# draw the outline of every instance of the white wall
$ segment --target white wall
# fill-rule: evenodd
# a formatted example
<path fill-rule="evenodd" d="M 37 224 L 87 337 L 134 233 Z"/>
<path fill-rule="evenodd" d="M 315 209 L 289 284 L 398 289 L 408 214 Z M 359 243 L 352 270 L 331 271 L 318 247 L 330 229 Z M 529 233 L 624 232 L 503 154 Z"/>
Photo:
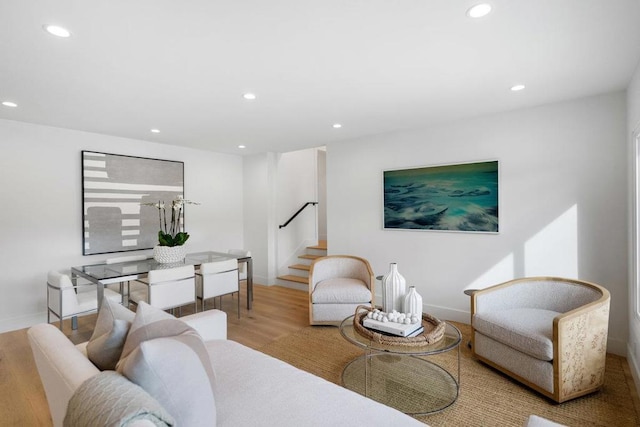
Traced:
<path fill-rule="evenodd" d="M 317 222 L 318 230 L 318 240 L 327 240 L 327 203 L 326 180 L 326 150 L 322 148 L 316 151 L 317 155 L 317 199 L 318 203 L 317 208 L 317 212 L 318 218 Z"/>
<path fill-rule="evenodd" d="M 264 284 L 271 284 L 275 282 L 277 274 L 276 249 L 276 241 L 277 227 L 276 222 L 275 189 L 277 162 L 277 155 L 273 153 L 263 153 L 244 157 L 244 178 L 243 182 L 245 210 L 244 220 L 245 240 L 245 248 L 251 251 L 253 260 L 253 270 L 254 282 Z"/>
<path fill-rule="evenodd" d="M 317 158 L 315 149 L 307 149 L 292 152 L 284 153 L 279 156 L 277 171 L 277 219 L 278 225 L 283 224 L 307 202 L 317 201 Z M 308 206 L 284 228 L 277 228 L 277 259 L 279 275 L 289 274 L 288 266 L 298 262 L 297 255 L 303 252 L 306 246 L 317 243 L 317 206 Z"/>
<path fill-rule="evenodd" d="M 612 295 L 608 349 L 618 354 L 625 354 L 628 332 L 627 305 L 626 126 L 625 96 L 622 92 L 568 102 L 465 120 L 416 131 L 375 136 L 347 143 L 332 143 L 327 146 L 328 235 L 330 252 L 359 255 L 369 259 L 377 276 L 386 273 L 390 262 L 398 262 L 399 270 L 424 298 L 425 310 L 447 319 L 469 322 L 469 298 L 462 293 L 465 288 L 481 288 L 516 277 L 539 275 L 556 275 L 592 281 L 606 287 Z M 477 161 L 497 158 L 500 162 L 500 233 L 496 235 L 445 232 L 382 230 L 382 171 L 388 169 Z"/>
<path fill-rule="evenodd" d="M 186 211 L 186 227 L 191 236 L 187 244 L 190 251 L 213 249 L 222 250 L 243 246 L 242 157 L 148 142 L 8 121 L 0 120 L 0 188 L 2 236 L 0 240 L 0 295 L 0 332 L 25 327 L 46 320 L 46 271 L 97 262 L 106 259 L 108 255 L 82 256 L 81 150 L 87 150 L 181 161 L 185 162 L 185 194 L 188 199 L 200 202 L 201 206 L 187 206 Z"/>
<path fill-rule="evenodd" d="M 640 135 L 640 65 L 639 65 L 629 86 L 627 92 L 627 115 L 628 119 L 627 136 L 629 143 L 628 153 L 629 153 L 629 213 L 629 227 L 630 233 L 638 233 L 633 224 L 634 220 L 633 213 L 633 204 L 640 204 L 640 200 L 636 200 L 634 193 L 634 183 L 635 165 L 637 161 L 634 155 L 634 134 Z M 638 269 L 639 255 L 633 247 L 635 242 L 632 237 L 630 240 L 629 299 L 629 339 L 627 357 L 636 383 L 636 387 L 640 390 L 640 319 L 636 313 L 635 308 L 635 301 L 637 297 L 635 272 L 634 267 Z"/>

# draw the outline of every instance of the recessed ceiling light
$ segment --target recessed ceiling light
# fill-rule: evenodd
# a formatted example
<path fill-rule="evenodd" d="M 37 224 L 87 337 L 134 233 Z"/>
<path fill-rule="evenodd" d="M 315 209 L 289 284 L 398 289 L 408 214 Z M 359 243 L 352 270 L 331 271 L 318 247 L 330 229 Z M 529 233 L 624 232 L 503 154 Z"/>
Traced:
<path fill-rule="evenodd" d="M 238 145 L 239 150 L 240 149 L 243 149 L 247 147 L 244 145 Z"/>
<path fill-rule="evenodd" d="M 342 127 L 343 126 L 339 123 L 336 123 L 332 125 L 333 128 L 338 129 Z"/>
<path fill-rule="evenodd" d="M 160 133 L 160 130 L 158 129 L 151 129 L 150 132 L 155 133 Z"/>
<path fill-rule="evenodd" d="M 43 26 L 44 30 L 53 35 L 58 37 L 67 38 L 71 35 L 70 31 L 65 28 L 55 25 L 45 25 Z"/>
<path fill-rule="evenodd" d="M 247 100 L 254 100 L 256 99 L 256 95 L 252 93 L 245 93 L 244 95 L 243 93 L 243 98 Z"/>
<path fill-rule="evenodd" d="M 510 90 L 515 92 L 520 91 L 524 89 L 525 89 L 525 85 L 521 84 L 518 84 L 511 87 Z"/>
<path fill-rule="evenodd" d="M 474 6 L 467 10 L 467 15 L 472 18 L 478 18 L 483 17 L 490 13 L 492 8 L 490 4 L 484 3 L 480 4 L 478 4 Z"/>
<path fill-rule="evenodd" d="M 17 107 L 17 104 L 13 102 L 9 101 L 5 101 L 1 104 L 7 107 L 11 107 L 13 108 Z"/>

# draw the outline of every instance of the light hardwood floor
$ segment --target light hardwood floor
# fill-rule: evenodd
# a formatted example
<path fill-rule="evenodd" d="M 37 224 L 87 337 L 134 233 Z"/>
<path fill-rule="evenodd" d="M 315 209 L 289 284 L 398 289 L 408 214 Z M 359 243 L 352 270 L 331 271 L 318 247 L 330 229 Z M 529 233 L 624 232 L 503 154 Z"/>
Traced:
<path fill-rule="evenodd" d="M 272 341 L 305 327 L 309 324 L 308 315 L 308 293 L 278 286 L 268 286 L 254 285 L 254 308 L 249 312 L 246 308 L 246 289 L 241 289 L 241 318 L 237 319 L 237 304 L 236 297 L 227 296 L 223 298 L 222 309 L 228 314 L 228 338 L 256 349 Z M 44 392 L 34 362 L 25 329 L 0 334 L 0 426 L 50 426 L 51 422 Z M 71 331 L 70 321 L 65 322 L 65 332 L 73 342 L 78 343 L 88 340 L 92 332 L 95 321 L 95 315 L 80 317 L 78 330 Z M 188 314 L 193 309 L 182 309 L 182 315 Z M 212 307 L 211 300 L 206 307 Z"/>

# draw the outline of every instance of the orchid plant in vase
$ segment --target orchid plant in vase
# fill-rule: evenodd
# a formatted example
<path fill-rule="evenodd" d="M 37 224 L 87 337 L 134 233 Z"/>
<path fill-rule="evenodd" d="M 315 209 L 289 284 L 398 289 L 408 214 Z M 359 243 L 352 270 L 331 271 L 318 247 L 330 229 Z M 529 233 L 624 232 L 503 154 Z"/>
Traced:
<path fill-rule="evenodd" d="M 171 211 L 171 219 L 167 223 L 167 208 L 163 200 L 156 203 L 144 203 L 141 205 L 154 207 L 158 209 L 160 229 L 158 233 L 158 245 L 170 247 L 181 246 L 189 239 L 189 234 L 184 231 L 184 225 L 181 221 L 184 205 L 189 204 L 199 205 L 199 203 L 183 199 L 182 195 L 172 201 L 169 208 Z"/>

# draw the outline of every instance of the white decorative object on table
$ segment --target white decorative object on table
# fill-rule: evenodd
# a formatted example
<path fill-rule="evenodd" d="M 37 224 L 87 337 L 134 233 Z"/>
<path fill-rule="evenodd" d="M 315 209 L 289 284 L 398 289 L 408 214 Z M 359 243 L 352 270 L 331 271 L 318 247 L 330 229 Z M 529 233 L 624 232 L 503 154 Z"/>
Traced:
<path fill-rule="evenodd" d="M 422 298 L 419 293 L 418 294 L 414 286 L 410 286 L 404 300 L 404 304 L 403 311 L 410 314 L 415 315 L 422 316 Z"/>
<path fill-rule="evenodd" d="M 399 336 L 407 337 L 413 334 L 422 332 L 422 318 L 417 315 L 412 315 L 408 313 L 402 313 L 395 311 L 389 313 L 374 309 L 368 313 L 363 320 L 362 325 L 367 328 Z"/>
<path fill-rule="evenodd" d="M 170 263 L 174 263 L 182 261 L 186 256 L 186 248 L 184 245 L 176 246 L 164 246 L 156 245 L 153 250 L 153 256 L 156 261 L 163 264 Z"/>
<path fill-rule="evenodd" d="M 384 312 L 402 311 L 403 309 L 404 299 L 406 291 L 406 282 L 404 277 L 398 272 L 397 263 L 391 263 L 389 273 L 383 277 L 382 284 L 382 304 Z"/>

